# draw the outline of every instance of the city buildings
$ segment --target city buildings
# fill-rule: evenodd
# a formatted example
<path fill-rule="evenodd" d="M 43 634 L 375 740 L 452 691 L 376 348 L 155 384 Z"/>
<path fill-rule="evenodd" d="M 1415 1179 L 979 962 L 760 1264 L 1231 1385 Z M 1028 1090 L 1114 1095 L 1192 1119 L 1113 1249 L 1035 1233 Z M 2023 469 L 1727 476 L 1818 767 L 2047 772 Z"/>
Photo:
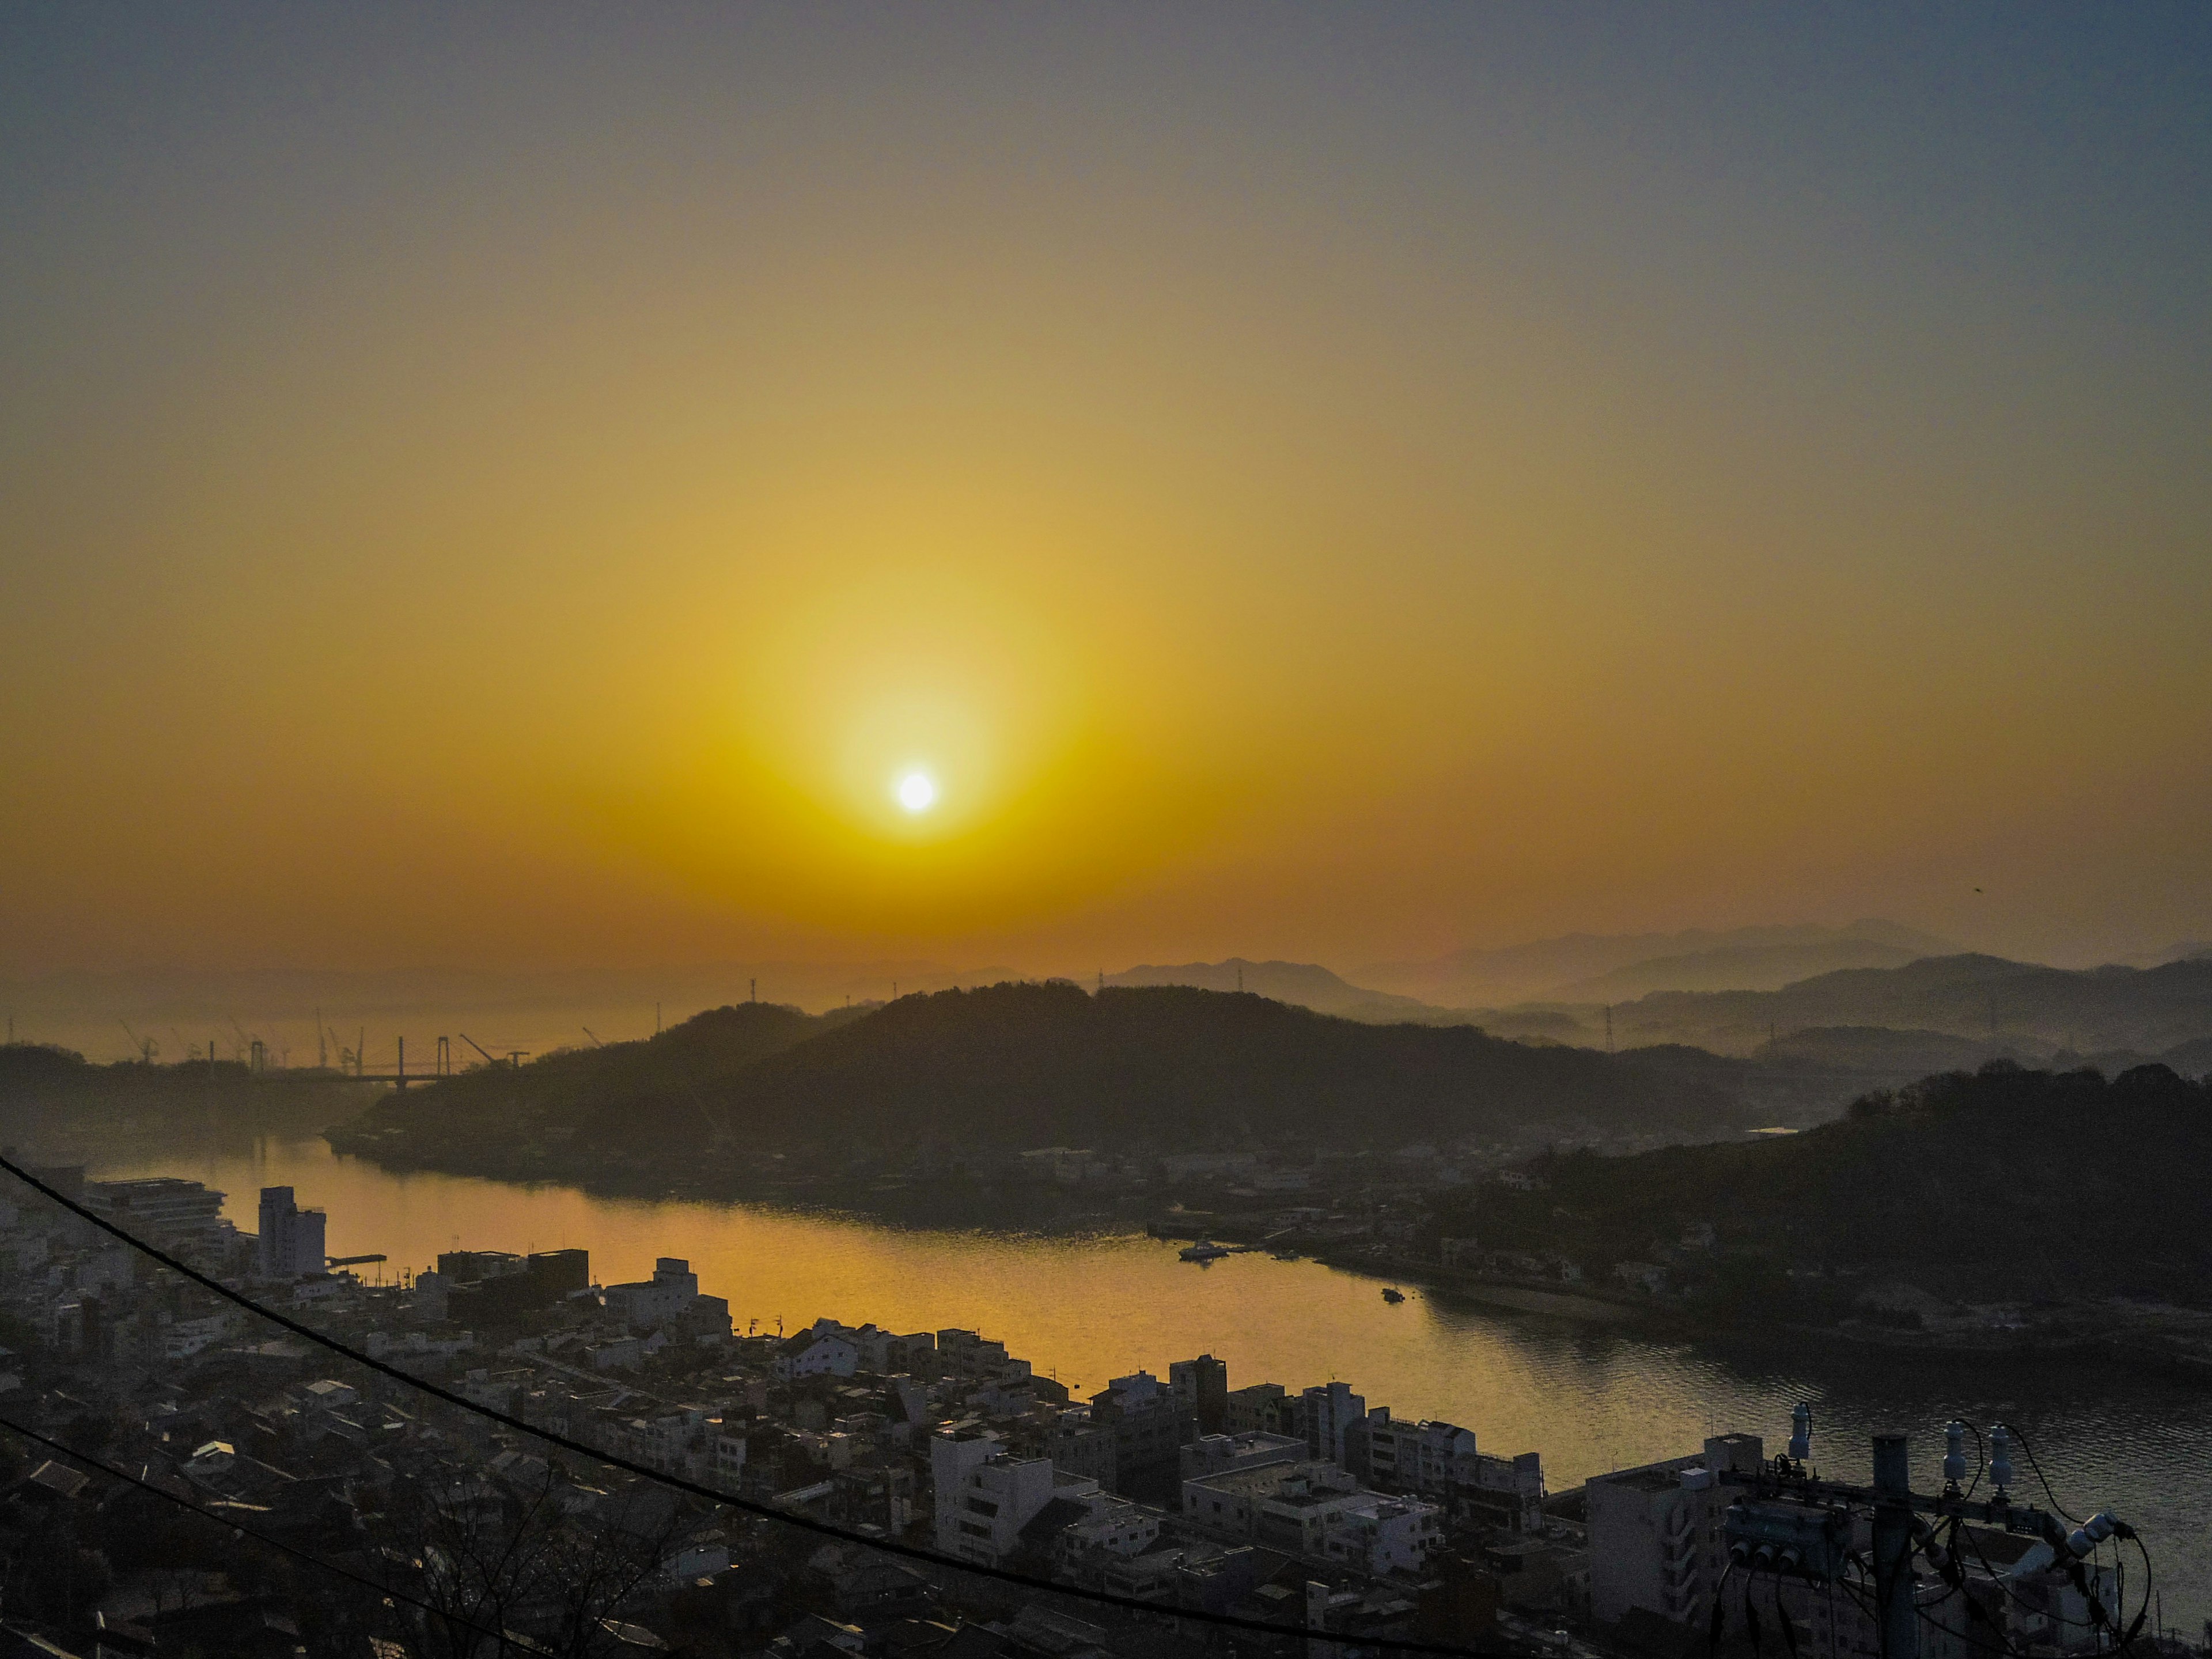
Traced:
<path fill-rule="evenodd" d="M 264 1188 L 260 1194 L 258 1241 L 258 1277 L 269 1282 L 321 1275 L 326 1272 L 325 1236 L 326 1215 L 319 1209 L 301 1209 L 295 1204 L 294 1189 L 289 1187 Z"/>
<path fill-rule="evenodd" d="M 448 1251 L 433 1271 L 373 1285 L 323 1260 L 322 1216 L 282 1188 L 264 1194 L 261 1233 L 222 1243 L 218 1195 L 155 1182 L 114 1194 L 108 1212 L 203 1238 L 239 1286 L 315 1285 L 314 1325 L 489 1407 L 635 1465 L 873 1537 L 1160 1603 L 1321 1626 L 1334 1634 L 1477 1634 L 1498 1614 L 1539 1613 L 1616 1651 L 1691 1652 L 1729 1578 L 1728 1514 L 1764 1453 L 1757 1437 L 1723 1434 L 1682 1457 L 1601 1476 L 1555 1501 L 1536 1454 L 1489 1455 L 1471 1427 L 1372 1406 L 1346 1382 L 1230 1387 L 1229 1366 L 1208 1353 L 1119 1376 L 1080 1404 L 997 1340 L 966 1328 L 907 1334 L 824 1316 L 788 1335 L 741 1335 L 684 1259 L 661 1257 L 650 1279 L 595 1288 L 583 1252 Z M 759 1653 L 795 1618 L 798 1572 L 839 1623 L 881 1644 L 878 1617 L 962 1622 L 959 1589 L 863 1554 L 813 1565 L 752 1522 L 347 1367 L 37 1205 L 18 1202 L 0 1221 L 0 1306 L 37 1352 L 0 1355 L 11 1412 L 60 1436 L 90 1420 L 112 1425 L 116 1453 L 192 1492 L 322 1539 L 334 1553 L 419 1561 L 385 1529 L 406 1523 L 502 1528 L 532 1512 L 580 1538 L 622 1537 L 656 1551 L 631 1598 L 600 1614 L 665 1638 L 694 1619 L 714 1620 L 721 1652 Z M 2087 1606 L 2031 1539 L 1976 1534 L 1967 1587 L 2022 1654 L 2080 1651 Z M 1853 1605 L 1783 1581 L 1761 1589 L 1812 1655 L 1869 1659 L 1873 1633 Z M 1932 1581 L 1923 1659 L 1968 1659 L 1979 1651 L 1961 1601 Z"/>

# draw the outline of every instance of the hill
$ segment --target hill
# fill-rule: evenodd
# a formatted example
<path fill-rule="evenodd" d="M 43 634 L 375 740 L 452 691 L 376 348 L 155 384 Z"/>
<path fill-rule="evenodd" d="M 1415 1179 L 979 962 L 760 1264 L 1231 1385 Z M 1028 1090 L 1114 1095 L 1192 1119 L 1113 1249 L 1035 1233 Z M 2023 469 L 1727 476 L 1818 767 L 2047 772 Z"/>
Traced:
<path fill-rule="evenodd" d="M 1847 969 L 1902 967 L 1922 957 L 1925 952 L 1876 939 L 1848 937 L 1811 942 L 1764 945 L 1743 945 L 1642 960 L 1608 973 L 1560 988 L 1553 994 L 1559 1000 L 1606 1003 L 1631 1000 L 1660 991 L 1771 990 L 1825 973 Z"/>
<path fill-rule="evenodd" d="M 2039 1302 L 2128 1297 L 2212 1307 L 2212 1200 L 2201 1176 L 2212 1155 L 2212 1087 L 2184 1080 L 2163 1066 L 2140 1066 L 2109 1081 L 2097 1073 L 2031 1071 L 2003 1061 L 1866 1097 L 1843 1119 L 1792 1137 L 1675 1148 L 1620 1159 L 1569 1154 L 1540 1165 L 1548 1189 L 1528 1194 L 1492 1188 L 1437 1217 L 1438 1232 L 1463 1229 L 1489 1248 L 1559 1249 L 1602 1278 L 1612 1262 L 1632 1258 L 1662 1262 L 1691 1300 L 1765 1299 L 1841 1317 L 1895 1284 L 1956 1303 Z M 1712 1245 L 1686 1249 L 1681 1241 L 1710 1226 Z"/>
<path fill-rule="evenodd" d="M 757 1159 L 776 1152 L 841 1157 L 860 1148 L 1389 1146 L 1478 1134 L 1630 1131 L 1688 1134 L 1727 1133 L 1750 1119 L 1740 1098 L 1707 1079 L 1632 1060 L 1496 1039 L 1470 1027 L 1370 1026 L 1272 1000 L 1182 988 L 1107 988 L 1094 996 L 1065 981 L 917 995 L 845 1018 L 723 1010 L 644 1042 L 487 1071 L 392 1095 L 332 1139 L 384 1160 L 509 1172 L 592 1173 L 616 1167 L 695 1170 L 709 1150 Z M 714 1031 L 744 1040 L 696 1060 Z"/>
<path fill-rule="evenodd" d="M 1614 1010 L 1615 1024 L 1626 1041 L 1694 1043 L 1727 1052 L 1743 1052 L 1776 1035 L 1808 1027 L 1871 1027 L 1934 1032 L 1996 1042 L 2027 1041 L 2045 1052 L 2117 1050 L 2157 1054 L 2212 1033 L 2212 961 L 2182 960 L 2148 969 L 2114 966 L 2074 971 L 1967 953 L 1923 959 L 1901 968 L 1848 969 L 1816 976 L 1771 992 L 1657 993 Z"/>
<path fill-rule="evenodd" d="M 313 1133 L 336 1117 L 359 1110 L 374 1091 L 333 1073 L 308 1070 L 256 1072 L 237 1062 L 195 1060 L 172 1065 L 88 1062 L 82 1054 L 52 1044 L 0 1043 L 0 1145 L 16 1145 L 48 1161 L 76 1161 L 120 1145 L 142 1152 L 150 1144 L 210 1141 L 269 1133 Z"/>
<path fill-rule="evenodd" d="M 1463 1011 L 1446 1010 L 1411 998 L 1350 984 L 1329 969 L 1316 964 L 1276 961 L 1257 962 L 1235 957 L 1218 963 L 1195 963 L 1173 966 L 1144 964 L 1103 976 L 1105 985 L 1125 988 L 1178 986 L 1222 992 L 1243 991 L 1322 1012 L 1375 1023 L 1409 1020 L 1422 1022 L 1474 1023 Z"/>
<path fill-rule="evenodd" d="M 1467 950 L 1425 962 L 1376 964 L 1360 971 L 1358 978 L 1392 992 L 1455 1006 L 1486 1006 L 1529 1001 L 1612 1000 L 1657 989 L 1769 988 L 1834 968 L 1883 965 L 1953 951 L 1955 945 L 1887 921 L 1866 920 L 1839 927 L 1800 924 L 1626 935 L 1572 934 L 1497 950 Z M 1580 989 L 1633 969 L 1636 990 L 1603 988 L 1587 995 Z"/>

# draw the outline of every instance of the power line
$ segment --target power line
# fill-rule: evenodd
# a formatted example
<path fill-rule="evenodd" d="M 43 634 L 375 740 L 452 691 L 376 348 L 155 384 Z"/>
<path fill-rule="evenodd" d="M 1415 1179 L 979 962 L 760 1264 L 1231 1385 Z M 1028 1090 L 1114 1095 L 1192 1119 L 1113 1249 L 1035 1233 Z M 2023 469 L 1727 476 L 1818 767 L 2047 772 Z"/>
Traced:
<path fill-rule="evenodd" d="M 398 1601 L 406 1603 L 445 1621 L 494 1638 L 504 1647 L 518 1644 L 516 1638 L 397 1589 L 274 1536 L 247 1527 L 172 1491 L 70 1447 L 10 1419 L 0 1417 L 0 1427 L 113 1479 L 153 1494 L 216 1524 L 256 1540 L 319 1569 L 348 1579 Z"/>
<path fill-rule="evenodd" d="M 668 1474 L 477 1401 L 375 1358 L 259 1303 L 70 1199 L 3 1155 L 0 1168 L 57 1205 L 222 1299 L 368 1370 L 453 1407 L 599 1463 L 720 1506 L 928 1565 L 1041 1592 L 1128 1611 L 1269 1635 L 1350 1642 L 1376 1651 L 1436 1656 L 1440 1659 L 1493 1659 L 1510 1648 L 1481 1649 L 1381 1636 L 1336 1636 L 1304 1626 L 1290 1626 L 1215 1611 L 1169 1606 L 1100 1589 L 1064 1584 L 994 1565 L 976 1564 L 897 1540 L 871 1537 L 811 1516 L 732 1495 L 682 1476 Z"/>

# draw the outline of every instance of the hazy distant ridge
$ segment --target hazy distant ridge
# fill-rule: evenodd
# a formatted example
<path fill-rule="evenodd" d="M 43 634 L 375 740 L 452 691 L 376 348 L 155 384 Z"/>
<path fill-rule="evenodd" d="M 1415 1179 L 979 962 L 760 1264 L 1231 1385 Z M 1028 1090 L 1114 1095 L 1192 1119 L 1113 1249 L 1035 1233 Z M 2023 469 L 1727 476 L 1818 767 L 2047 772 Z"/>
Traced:
<path fill-rule="evenodd" d="M 1921 957 L 1956 951 L 1952 943 L 1886 921 L 1870 919 L 1837 927 L 1812 924 L 1758 926 L 1724 931 L 1692 929 L 1674 933 L 1613 935 L 1573 934 L 1495 950 L 1466 950 L 1429 961 L 1379 963 L 1358 970 L 1358 978 L 1395 993 L 1455 1006 L 1482 1006 L 1526 1001 L 1608 1001 L 1662 989 L 1766 989 L 1837 968 L 1898 964 Z M 1613 985 L 1601 982 L 1639 966 L 1643 972 Z"/>

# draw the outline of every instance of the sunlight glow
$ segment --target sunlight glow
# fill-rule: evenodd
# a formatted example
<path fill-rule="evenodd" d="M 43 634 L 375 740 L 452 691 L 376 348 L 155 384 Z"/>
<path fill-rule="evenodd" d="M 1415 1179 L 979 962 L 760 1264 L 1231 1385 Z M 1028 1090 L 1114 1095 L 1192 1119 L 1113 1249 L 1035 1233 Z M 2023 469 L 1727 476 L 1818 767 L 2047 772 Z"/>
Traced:
<path fill-rule="evenodd" d="M 907 774 L 896 785 L 896 795 L 900 803 L 908 812 L 918 813 L 928 809 L 937 800 L 938 792 L 934 782 L 924 773 L 916 771 Z"/>

